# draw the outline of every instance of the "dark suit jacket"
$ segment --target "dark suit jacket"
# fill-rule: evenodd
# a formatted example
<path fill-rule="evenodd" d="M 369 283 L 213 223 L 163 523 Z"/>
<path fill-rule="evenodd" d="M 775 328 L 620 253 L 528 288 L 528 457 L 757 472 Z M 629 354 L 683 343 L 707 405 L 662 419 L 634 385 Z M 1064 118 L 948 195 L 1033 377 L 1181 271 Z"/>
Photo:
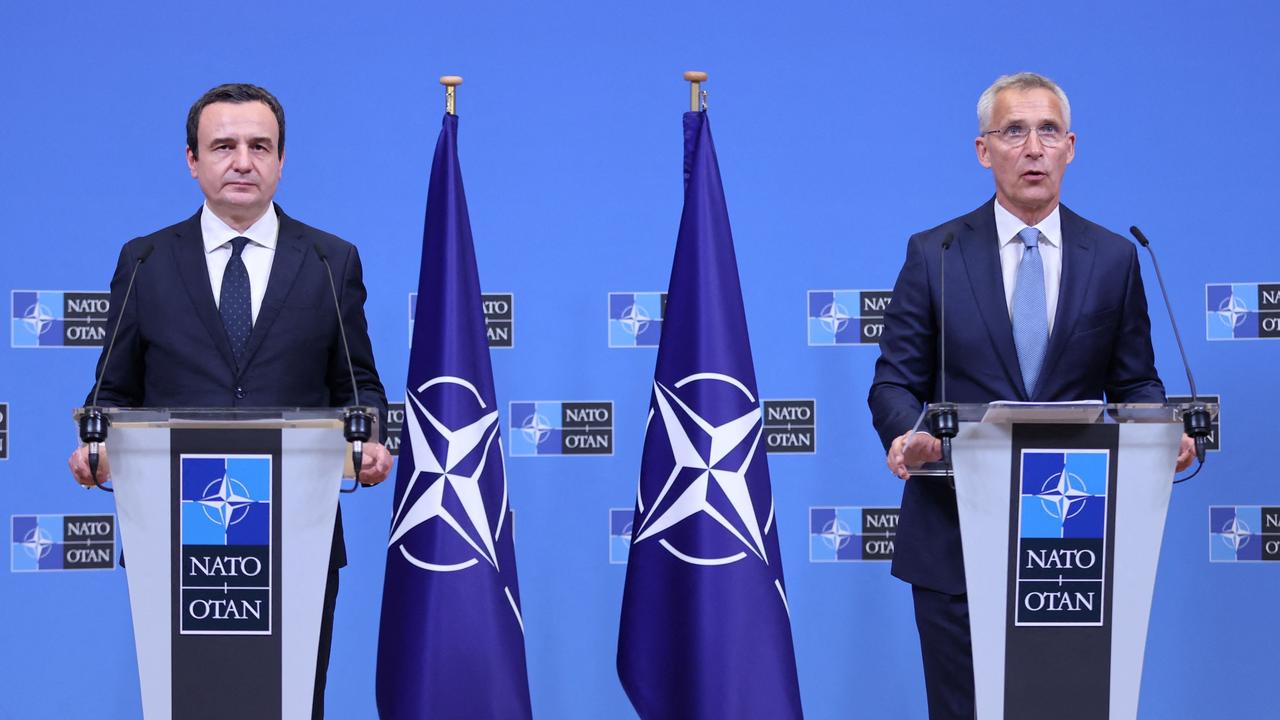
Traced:
<path fill-rule="evenodd" d="M 321 247 L 332 266 L 361 403 L 378 408 L 385 433 L 386 396 L 376 370 L 363 307 L 366 295 L 358 253 L 353 245 L 288 217 L 277 207 L 279 234 L 265 295 L 246 348 L 243 367 L 237 368 L 216 306 L 205 259 L 199 210 L 192 218 L 124 245 L 111 284 L 111 306 L 107 329 L 114 328 L 119 317 L 119 333 L 98 397 L 98 405 L 130 407 L 323 407 L 352 405 L 354 400 L 329 283 L 316 247 Z M 340 515 L 335 530 L 331 566 L 340 567 L 346 563 Z M 127 308 L 122 301 L 136 260 L 149 246 L 153 251 L 140 267 Z M 96 370 L 102 372 L 105 350 Z"/>
<path fill-rule="evenodd" d="M 1062 266 L 1057 311 L 1037 390 L 1032 397 L 1023 386 L 1003 284 L 992 200 L 973 212 L 910 238 L 905 262 L 886 313 L 881 349 L 868 399 L 876 429 L 886 449 L 895 438 L 913 427 L 925 402 L 939 400 L 939 262 L 942 242 L 949 231 L 955 235 L 946 263 L 947 321 L 947 400 L 962 403 L 985 403 L 998 400 L 1066 401 L 1104 398 L 1109 402 L 1164 402 L 1164 388 L 1155 370 L 1147 306 L 1134 244 L 1061 206 Z M 894 575 L 914 585 L 953 594 L 966 592 L 955 493 L 946 481 L 920 477 L 905 482 L 892 568 Z"/>

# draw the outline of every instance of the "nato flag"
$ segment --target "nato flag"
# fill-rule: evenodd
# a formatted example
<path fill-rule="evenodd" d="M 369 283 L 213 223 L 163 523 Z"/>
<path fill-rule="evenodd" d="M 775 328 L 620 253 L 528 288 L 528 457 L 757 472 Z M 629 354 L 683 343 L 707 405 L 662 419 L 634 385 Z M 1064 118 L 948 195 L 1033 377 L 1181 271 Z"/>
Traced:
<path fill-rule="evenodd" d="M 618 657 L 618 674 L 633 705 L 642 718 L 795 718 L 802 714 L 772 495 L 762 435 L 761 413 L 727 209 L 706 112 L 684 114 L 685 195 L 651 397 L 621 617 Z"/>
<path fill-rule="evenodd" d="M 523 633 L 498 418 L 475 256 L 457 151 L 457 116 L 447 114 L 437 143 L 429 185 L 416 313 L 406 392 L 405 420 L 397 473 L 383 594 L 376 681 L 377 707 L 382 718 L 527 718 L 531 716 Z"/>

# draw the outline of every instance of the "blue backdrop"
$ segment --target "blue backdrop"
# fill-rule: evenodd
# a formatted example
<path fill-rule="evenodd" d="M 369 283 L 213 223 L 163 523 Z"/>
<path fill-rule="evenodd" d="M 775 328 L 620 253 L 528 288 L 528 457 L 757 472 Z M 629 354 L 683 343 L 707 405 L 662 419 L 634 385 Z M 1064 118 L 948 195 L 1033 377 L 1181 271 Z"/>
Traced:
<path fill-rule="evenodd" d="M 277 94 L 288 111 L 287 160 L 278 200 L 292 216 L 352 240 L 362 249 L 369 292 L 367 310 L 381 373 L 393 400 L 403 396 L 408 340 L 407 294 L 414 289 L 430 157 L 444 103 L 437 75 L 462 73 L 460 144 L 483 290 L 514 295 L 514 347 L 491 352 L 507 436 L 509 402 L 612 401 L 613 454 L 523 458 L 507 446 L 534 713 L 545 718 L 630 717 L 613 665 L 623 576 L 608 510 L 632 507 L 655 351 L 609 347 L 609 293 L 665 291 L 681 203 L 681 117 L 689 95 L 680 70 L 705 69 L 762 398 L 816 400 L 816 453 L 773 454 L 770 461 L 804 704 L 809 717 L 924 717 L 924 695 L 908 587 L 889 577 L 886 562 L 812 563 L 811 508 L 897 506 L 901 483 L 887 473 L 865 402 L 876 346 L 811 346 L 809 291 L 890 289 L 911 233 L 972 209 L 992 194 L 992 182 L 973 157 L 976 95 L 999 74 L 1031 68 L 1057 79 L 1071 96 L 1078 151 L 1063 187 L 1068 206 L 1118 231 L 1138 223 L 1157 245 L 1202 391 L 1223 396 L 1222 447 L 1199 478 L 1176 489 L 1170 509 L 1150 626 L 1141 708 L 1142 718 L 1264 717 L 1274 673 L 1280 562 L 1228 562 L 1239 555 L 1211 531 L 1209 506 L 1280 506 L 1274 463 L 1277 341 L 1212 341 L 1210 335 L 1249 335 L 1250 315 L 1218 315 L 1221 301 L 1258 302 L 1257 283 L 1280 283 L 1280 258 L 1271 229 L 1280 147 L 1268 134 L 1279 105 L 1269 83 L 1280 71 L 1277 11 L 1270 3 L 1174 4 L 793 3 L 787 6 L 675 2 L 367 6 L 295 1 L 223 8 L 155 2 L 103 5 L 12 2 L 1 5 L 0 286 L 11 319 L 0 342 L 0 510 L 8 538 L 13 516 L 113 513 L 111 496 L 76 490 L 64 465 L 76 441 L 70 414 L 90 384 L 97 348 L 31 347 L 25 291 L 105 291 L 121 243 L 191 215 L 201 198 L 183 163 L 185 113 L 200 92 L 226 80 L 261 83 Z M 135 717 L 141 712 L 124 572 L 26 572 L 27 548 L 9 541 L 0 593 L 0 717 Z M 327 701 L 334 717 L 372 717 L 378 615 L 391 493 L 388 486 L 343 499 L 351 566 L 344 571 Z M 1187 389 L 1148 259 L 1143 256 L 1159 368 L 1172 393 Z M 1258 533 L 1256 509 L 1239 514 Z"/>

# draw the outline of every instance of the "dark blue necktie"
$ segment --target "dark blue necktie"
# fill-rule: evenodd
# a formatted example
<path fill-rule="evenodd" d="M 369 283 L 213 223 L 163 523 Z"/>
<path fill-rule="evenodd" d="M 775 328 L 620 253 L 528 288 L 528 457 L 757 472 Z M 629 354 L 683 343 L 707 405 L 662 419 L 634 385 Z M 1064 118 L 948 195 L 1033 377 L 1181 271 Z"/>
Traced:
<path fill-rule="evenodd" d="M 252 314 L 249 276 L 242 257 L 243 250 L 250 241 L 245 237 L 237 237 L 232 240 L 232 255 L 224 271 L 221 287 L 219 309 L 237 367 L 241 364 L 252 327 Z"/>
<path fill-rule="evenodd" d="M 1026 247 L 1019 267 L 1013 298 L 1013 331 L 1016 348 L 1027 394 L 1031 396 L 1035 393 L 1048 339 L 1047 307 L 1042 258 L 1037 250 L 1041 233 L 1036 228 L 1026 228 L 1018 234 Z"/>

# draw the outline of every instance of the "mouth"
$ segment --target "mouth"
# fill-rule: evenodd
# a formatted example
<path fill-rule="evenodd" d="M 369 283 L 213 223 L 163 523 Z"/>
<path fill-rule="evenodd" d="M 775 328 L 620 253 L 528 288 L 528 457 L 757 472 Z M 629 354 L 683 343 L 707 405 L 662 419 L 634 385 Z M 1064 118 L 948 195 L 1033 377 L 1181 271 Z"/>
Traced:
<path fill-rule="evenodd" d="M 1026 180 L 1033 182 L 1038 182 L 1048 178 L 1048 173 L 1037 170 L 1030 170 L 1023 172 L 1021 177 Z"/>

